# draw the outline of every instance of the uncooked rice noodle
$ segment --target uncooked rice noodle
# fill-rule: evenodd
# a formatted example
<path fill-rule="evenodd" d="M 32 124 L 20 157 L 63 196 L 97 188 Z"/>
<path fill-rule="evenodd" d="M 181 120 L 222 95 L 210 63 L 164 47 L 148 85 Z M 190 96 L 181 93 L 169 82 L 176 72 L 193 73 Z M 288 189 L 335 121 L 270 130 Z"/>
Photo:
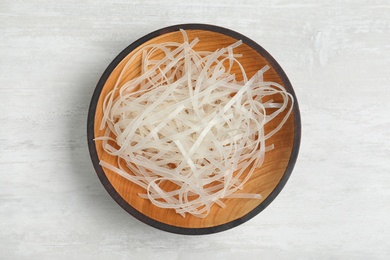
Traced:
<path fill-rule="evenodd" d="M 101 160 L 101 165 L 145 189 L 145 193 L 138 195 L 145 199 L 149 199 L 156 207 L 172 209 L 185 218 L 187 212 L 196 217 L 203 218 L 208 215 L 213 204 L 225 207 L 223 198 L 262 199 L 261 194 L 239 193 L 256 168 L 262 165 L 266 151 L 273 149 L 273 144 L 266 147 L 265 142 L 281 128 L 288 118 L 292 110 L 293 98 L 280 84 L 263 80 L 263 74 L 270 68 L 266 65 L 252 77 L 248 79 L 244 68 L 238 60 L 242 55 L 234 53 L 234 49 L 243 43 L 240 41 L 214 52 L 206 51 L 196 51 L 192 48 L 200 41 L 196 38 L 190 42 L 185 31 L 181 30 L 184 39 L 183 43 L 171 42 L 146 45 L 132 55 L 125 65 L 118 78 L 114 87 L 105 97 L 103 104 L 103 118 L 100 129 L 106 129 L 105 134 L 94 139 L 101 141 L 105 152 L 117 158 L 117 164 L 113 165 Z M 129 67 L 137 57 L 141 57 L 142 65 L 141 75 L 123 83 L 123 78 Z M 265 134 L 264 126 L 285 110 L 284 116 L 274 129 Z M 235 64 L 241 71 L 242 80 L 238 80 L 231 70 Z M 267 97 L 277 95 L 281 96 L 281 102 L 277 102 Z M 159 55 L 159 59 L 152 58 Z"/>

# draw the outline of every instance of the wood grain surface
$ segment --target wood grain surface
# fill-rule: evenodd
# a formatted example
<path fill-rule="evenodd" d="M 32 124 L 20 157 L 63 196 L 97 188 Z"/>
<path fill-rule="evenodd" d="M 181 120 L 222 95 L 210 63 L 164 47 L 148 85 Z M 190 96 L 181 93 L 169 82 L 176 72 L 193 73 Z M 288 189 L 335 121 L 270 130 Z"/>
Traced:
<path fill-rule="evenodd" d="M 353 0 L 333 1 L 311 0 L 213 0 L 154 0 L 146 1 L 60 0 L 54 1 L 0 0 L 0 241 L 0 259 L 184 259 L 188 260 L 213 259 L 389 259 L 390 253 L 390 82 L 389 70 L 390 58 L 390 5 L 388 0 Z M 242 33 L 260 44 L 278 61 L 288 76 L 298 97 L 302 118 L 302 140 L 298 160 L 290 179 L 276 199 L 261 213 L 245 223 L 227 231 L 205 236 L 182 236 L 161 231 L 137 220 L 116 204 L 101 184 L 92 165 L 88 149 L 86 127 L 89 104 L 98 80 L 113 58 L 128 45 L 148 33 L 166 26 L 192 22 L 218 25 Z"/>
<path fill-rule="evenodd" d="M 295 161 L 290 162 L 294 144 L 294 136 L 296 132 L 294 128 L 294 111 L 281 130 L 271 138 L 267 140 L 266 145 L 274 144 L 276 148 L 266 154 L 265 161 L 262 167 L 256 169 L 252 176 L 244 186 L 241 192 L 245 193 L 262 194 L 262 200 L 254 199 L 223 199 L 222 202 L 226 204 L 226 209 L 214 204 L 206 218 L 198 218 L 188 214 L 184 218 L 173 210 L 160 208 L 154 205 L 149 201 L 138 196 L 139 193 L 145 193 L 144 189 L 120 176 L 113 171 L 103 168 L 104 172 L 110 183 L 109 187 L 113 186 L 117 193 L 132 207 L 144 215 L 156 221 L 176 227 L 197 229 L 214 227 L 226 224 L 235 220 L 242 218 L 261 204 L 274 190 L 285 173 L 289 162 L 293 165 Z M 173 32 L 165 33 L 143 43 L 128 54 L 113 70 L 105 82 L 96 105 L 92 102 L 91 106 L 97 109 L 89 112 L 95 112 L 94 121 L 94 136 L 90 136 L 91 140 L 95 137 L 103 136 L 107 129 L 100 129 L 101 122 L 103 117 L 103 102 L 106 96 L 116 85 L 120 74 L 123 74 L 118 87 L 141 74 L 141 52 L 123 73 L 124 67 L 137 51 L 147 45 L 169 42 L 183 42 L 183 37 L 179 27 Z M 238 59 L 244 68 L 249 78 L 266 65 L 271 67 L 265 75 L 265 81 L 272 81 L 284 85 L 282 78 L 268 61 L 258 52 L 244 43 L 235 49 L 235 53 L 243 55 Z M 213 52 L 237 42 L 237 39 L 219 32 L 195 29 L 186 30 L 190 42 L 197 37 L 200 42 L 193 47 L 197 51 L 209 51 Z M 118 167 L 118 161 L 116 156 L 112 156 L 105 152 L 102 146 L 102 141 L 95 142 L 98 159 Z M 265 134 L 276 127 L 284 117 L 286 113 L 282 113 L 266 125 Z M 236 64 L 232 68 L 232 73 L 236 74 L 238 78 L 242 78 L 240 67 Z M 275 95 L 274 102 L 281 102 L 280 96 Z M 165 185 L 167 190 L 171 190 L 170 185 Z M 296 151 L 299 147 L 299 141 L 295 146 Z M 300 134 L 300 124 L 298 123 L 298 134 Z M 104 177 L 102 185 L 106 185 Z M 185 229 L 182 233 L 190 232 Z M 283 80 L 288 82 L 287 77 Z M 214 232 L 219 230 L 214 228 Z M 291 174 L 287 171 L 286 175 Z"/>

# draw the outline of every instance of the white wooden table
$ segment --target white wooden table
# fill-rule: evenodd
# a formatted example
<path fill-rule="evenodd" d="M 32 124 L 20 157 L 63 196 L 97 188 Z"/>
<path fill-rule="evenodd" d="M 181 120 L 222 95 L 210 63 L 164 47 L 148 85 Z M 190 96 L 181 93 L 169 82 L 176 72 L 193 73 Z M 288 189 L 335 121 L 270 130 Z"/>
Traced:
<path fill-rule="evenodd" d="M 254 0 L 238 1 L 167 1 L 102 1 L 42 1 L 1 0 L 0 8 L 0 259 L 108 259 L 208 259 L 353 259 L 390 259 L 390 1 L 258 1 Z M 269 207 L 253 219 L 238 227 L 218 234 L 203 236 L 186 236 L 167 233 L 148 226 L 135 219 L 119 207 L 103 188 L 91 164 L 86 141 L 86 124 L 89 102 L 98 79 L 111 60 L 130 43 L 149 32 L 170 25 L 189 22 L 208 23 L 230 28 L 251 38 L 268 50 L 284 69 L 294 86 L 300 105 L 303 125 L 301 149 L 295 169 L 285 188 Z"/>

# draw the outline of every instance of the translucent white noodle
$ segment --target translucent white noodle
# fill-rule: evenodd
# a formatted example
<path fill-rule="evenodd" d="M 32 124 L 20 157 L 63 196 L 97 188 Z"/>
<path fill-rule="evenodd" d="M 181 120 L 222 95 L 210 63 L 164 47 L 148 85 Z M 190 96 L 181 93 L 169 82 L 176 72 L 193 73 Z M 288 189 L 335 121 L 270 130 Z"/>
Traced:
<path fill-rule="evenodd" d="M 198 217 L 206 217 L 214 204 L 225 207 L 223 199 L 261 199 L 261 195 L 240 192 L 256 168 L 261 167 L 266 152 L 274 148 L 273 143 L 266 146 L 265 141 L 281 129 L 291 113 L 293 105 L 293 97 L 279 83 L 264 81 L 264 74 L 270 68 L 266 66 L 249 79 L 238 59 L 243 55 L 234 53 L 234 49 L 241 45 L 240 41 L 214 52 L 196 51 L 192 48 L 200 41 L 196 38 L 189 42 L 186 32 L 182 30 L 184 43 L 169 42 L 144 46 L 133 55 L 124 66 L 112 91 L 108 93 L 103 102 L 103 117 L 100 129 L 106 129 L 105 135 L 95 138 L 103 142 L 105 152 L 118 158 L 117 166 L 101 161 L 101 165 L 145 189 L 145 193 L 140 195 L 143 199 L 148 199 L 158 207 L 172 209 L 183 216 L 188 213 Z M 142 56 L 141 75 L 126 82 L 122 82 L 127 70 L 138 56 Z M 274 129 L 266 133 L 263 127 L 283 112 L 283 117 Z M 233 66 L 240 71 L 242 80 L 238 80 L 232 72 Z M 275 96 L 279 96 L 278 103 L 274 101 Z"/>

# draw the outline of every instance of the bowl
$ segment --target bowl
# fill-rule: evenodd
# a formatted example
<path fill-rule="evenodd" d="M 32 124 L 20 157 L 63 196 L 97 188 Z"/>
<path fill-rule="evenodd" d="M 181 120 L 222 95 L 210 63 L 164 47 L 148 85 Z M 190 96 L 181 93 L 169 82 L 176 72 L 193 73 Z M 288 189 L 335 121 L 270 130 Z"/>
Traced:
<path fill-rule="evenodd" d="M 297 99 L 291 84 L 281 67 L 269 53 L 252 40 L 243 35 L 228 29 L 216 26 L 203 24 L 182 24 L 164 28 L 153 32 L 141 38 L 130 45 L 125 49 L 112 61 L 99 80 L 91 100 L 88 117 L 87 134 L 89 149 L 93 165 L 102 184 L 115 201 L 125 210 L 139 220 L 153 227 L 169 232 L 192 235 L 216 233 L 235 227 L 247 221 L 257 215 L 271 203 L 281 191 L 290 176 L 296 161 L 299 149 L 301 132 L 300 114 Z M 223 201 L 227 206 L 223 208 L 213 204 L 209 215 L 204 218 L 198 218 L 188 214 L 184 218 L 171 209 L 163 209 L 155 206 L 149 200 L 139 197 L 138 193 L 145 192 L 142 188 L 115 173 L 100 166 L 98 161 L 103 160 L 116 164 L 116 158 L 108 154 L 103 150 L 101 141 L 94 141 L 95 137 L 102 135 L 105 130 L 99 129 L 102 118 L 102 105 L 104 97 L 113 87 L 124 65 L 135 52 L 143 46 L 151 43 L 174 42 L 182 42 L 183 37 L 180 28 L 187 32 L 190 41 L 196 37 L 200 40 L 194 49 L 212 51 L 229 45 L 241 39 L 244 43 L 235 49 L 235 53 L 240 53 L 244 56 L 238 59 L 244 67 L 249 77 L 266 65 L 270 65 L 270 70 L 264 75 L 265 79 L 279 83 L 295 98 L 292 112 L 280 131 L 267 140 L 267 144 L 273 143 L 276 148 L 266 153 L 263 165 L 255 171 L 244 187 L 242 192 L 262 194 L 262 199 L 224 199 Z M 128 67 L 125 78 L 128 80 L 140 74 L 140 56 Z M 282 119 L 282 114 L 265 127 L 265 132 L 274 126 Z"/>

